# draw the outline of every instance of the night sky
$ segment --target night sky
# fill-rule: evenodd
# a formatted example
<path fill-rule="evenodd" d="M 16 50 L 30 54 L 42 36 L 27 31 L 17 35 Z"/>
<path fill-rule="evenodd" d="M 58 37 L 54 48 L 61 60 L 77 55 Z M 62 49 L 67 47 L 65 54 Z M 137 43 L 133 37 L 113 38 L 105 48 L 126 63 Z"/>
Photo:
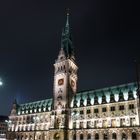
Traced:
<path fill-rule="evenodd" d="M 135 71 L 135 67 L 133 62 L 133 58 L 136 57 L 138 61 L 138 65 L 140 65 L 140 11 L 139 4 L 135 1 L 123 0 L 125 1 L 119 0 L 115 1 L 111 0 L 106 1 L 102 0 L 69 0 L 71 1 L 63 0 L 6 0 L 1 0 L 0 3 L 0 76 L 5 84 L 0 89 L 0 115 L 9 115 L 12 103 L 15 97 L 19 103 L 22 103 L 39 100 L 52 97 L 53 85 L 53 65 L 60 49 L 61 32 L 66 20 L 66 9 L 70 8 L 70 25 L 72 29 L 74 48 L 75 46 L 76 61 L 79 67 L 78 76 L 78 91 L 89 89 L 95 89 L 132 82 L 136 80 Z"/>

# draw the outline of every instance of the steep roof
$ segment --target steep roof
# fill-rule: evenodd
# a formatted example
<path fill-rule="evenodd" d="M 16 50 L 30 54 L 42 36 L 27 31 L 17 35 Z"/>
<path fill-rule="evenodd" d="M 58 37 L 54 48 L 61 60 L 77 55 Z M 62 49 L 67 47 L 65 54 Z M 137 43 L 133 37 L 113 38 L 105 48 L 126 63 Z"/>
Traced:
<path fill-rule="evenodd" d="M 94 103 L 94 99 L 96 95 L 97 98 L 98 96 L 99 104 L 101 104 L 101 100 L 102 96 L 105 96 L 107 101 L 109 102 L 110 95 L 112 94 L 114 95 L 116 99 L 114 100 L 118 101 L 118 97 L 120 92 L 123 94 L 124 98 L 124 100 L 127 100 L 128 98 L 128 93 L 131 92 L 131 95 L 132 93 L 135 99 L 137 97 L 136 93 L 137 87 L 136 83 L 127 83 L 129 84 L 118 85 L 120 86 L 115 86 L 99 89 L 93 90 L 89 90 L 78 92 L 76 94 L 74 98 L 73 99 L 71 107 L 72 106 L 73 108 L 73 101 L 76 100 L 77 102 L 77 106 L 78 108 L 80 103 L 81 97 L 85 106 L 88 98 L 90 97 L 91 101 L 91 105 L 95 104 Z M 28 103 L 22 104 L 21 103 L 18 107 L 18 113 L 20 110 L 20 115 L 21 114 L 26 114 L 30 113 L 28 112 L 33 113 L 29 111 L 35 109 L 36 109 L 36 112 L 40 112 L 51 111 L 52 103 L 52 99 L 44 99 L 46 100 L 42 100 Z M 21 113 L 23 110 L 24 112 L 25 113 Z M 40 108 L 40 111 L 39 110 Z"/>

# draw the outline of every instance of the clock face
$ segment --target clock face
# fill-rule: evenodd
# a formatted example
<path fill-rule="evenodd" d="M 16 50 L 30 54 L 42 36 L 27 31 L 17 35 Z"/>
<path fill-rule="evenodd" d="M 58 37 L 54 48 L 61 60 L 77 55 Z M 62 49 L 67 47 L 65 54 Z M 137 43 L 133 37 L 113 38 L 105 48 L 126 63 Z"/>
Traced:
<path fill-rule="evenodd" d="M 64 81 L 64 79 L 59 79 L 58 81 L 58 85 L 63 85 Z"/>
<path fill-rule="evenodd" d="M 75 83 L 72 79 L 71 81 L 71 86 L 74 87 L 75 85 Z"/>

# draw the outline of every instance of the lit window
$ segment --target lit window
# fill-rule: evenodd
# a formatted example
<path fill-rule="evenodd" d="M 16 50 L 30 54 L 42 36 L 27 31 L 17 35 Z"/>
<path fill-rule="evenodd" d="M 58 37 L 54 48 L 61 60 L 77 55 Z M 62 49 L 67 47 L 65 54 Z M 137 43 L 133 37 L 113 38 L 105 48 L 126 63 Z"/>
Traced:
<path fill-rule="evenodd" d="M 73 128 L 76 128 L 76 122 L 73 122 Z"/>
<path fill-rule="evenodd" d="M 94 127 L 97 128 L 98 128 L 98 123 L 97 119 L 94 123 Z"/>
<path fill-rule="evenodd" d="M 136 125 L 136 121 L 135 118 L 130 118 L 130 126 L 135 126 Z"/>
<path fill-rule="evenodd" d="M 87 128 L 91 128 L 91 121 L 87 121 Z"/>
<path fill-rule="evenodd" d="M 120 121 L 120 125 L 123 126 L 125 126 L 125 119 L 123 117 Z"/>
<path fill-rule="evenodd" d="M 83 128 L 83 122 L 80 122 L 80 128 Z"/>

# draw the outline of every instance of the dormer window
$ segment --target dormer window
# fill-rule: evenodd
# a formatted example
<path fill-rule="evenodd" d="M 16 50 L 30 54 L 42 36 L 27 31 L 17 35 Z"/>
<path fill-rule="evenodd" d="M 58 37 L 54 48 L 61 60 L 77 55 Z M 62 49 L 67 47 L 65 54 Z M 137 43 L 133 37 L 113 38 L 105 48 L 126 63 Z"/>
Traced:
<path fill-rule="evenodd" d="M 96 94 L 94 98 L 94 103 L 95 105 L 100 104 L 98 102 L 98 98 Z"/>
<path fill-rule="evenodd" d="M 103 93 L 102 100 L 102 104 L 106 103 L 106 97 Z"/>
<path fill-rule="evenodd" d="M 124 97 L 123 92 L 120 92 L 119 95 L 119 101 L 124 101 Z"/>
<path fill-rule="evenodd" d="M 91 99 L 88 93 L 87 100 L 87 106 L 90 106 L 91 104 Z"/>
<path fill-rule="evenodd" d="M 134 99 L 133 92 L 130 90 L 129 89 L 128 96 L 128 100 L 133 100 Z"/>
<path fill-rule="evenodd" d="M 110 95 L 110 103 L 116 102 L 115 101 L 114 94 L 112 92 Z"/>

